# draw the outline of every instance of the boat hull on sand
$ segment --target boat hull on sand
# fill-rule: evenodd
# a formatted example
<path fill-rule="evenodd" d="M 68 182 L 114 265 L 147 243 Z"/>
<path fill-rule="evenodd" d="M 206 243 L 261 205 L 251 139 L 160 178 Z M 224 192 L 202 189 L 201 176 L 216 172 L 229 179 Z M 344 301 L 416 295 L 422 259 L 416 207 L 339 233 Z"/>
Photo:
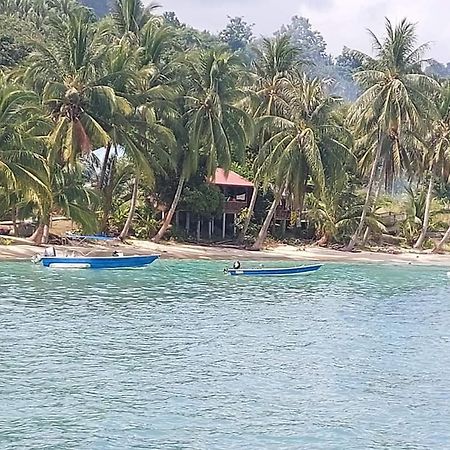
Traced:
<path fill-rule="evenodd" d="M 320 269 L 321 265 L 308 265 L 310 266 L 305 266 L 285 268 L 268 268 L 246 269 L 228 269 L 227 272 L 229 275 L 236 276 L 286 276 L 302 274 L 314 272 Z"/>
<path fill-rule="evenodd" d="M 55 268 L 80 269 L 106 269 L 127 268 L 144 267 L 152 263 L 159 258 L 159 255 L 141 255 L 136 256 L 119 256 L 97 257 L 68 257 L 44 256 L 39 260 L 44 267 Z"/>

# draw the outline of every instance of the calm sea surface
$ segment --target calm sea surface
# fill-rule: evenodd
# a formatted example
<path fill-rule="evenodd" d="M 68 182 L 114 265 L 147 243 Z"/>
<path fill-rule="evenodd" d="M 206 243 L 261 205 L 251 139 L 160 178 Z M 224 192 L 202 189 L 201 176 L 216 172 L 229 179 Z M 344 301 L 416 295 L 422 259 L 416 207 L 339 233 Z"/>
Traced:
<path fill-rule="evenodd" d="M 26 263 L 0 263 L 0 449 L 331 449 L 450 449 L 450 281 L 444 268 L 328 264 L 311 276 L 266 279 L 231 277 L 223 275 L 224 262 L 160 261 L 145 270 L 95 271 L 45 269 Z"/>

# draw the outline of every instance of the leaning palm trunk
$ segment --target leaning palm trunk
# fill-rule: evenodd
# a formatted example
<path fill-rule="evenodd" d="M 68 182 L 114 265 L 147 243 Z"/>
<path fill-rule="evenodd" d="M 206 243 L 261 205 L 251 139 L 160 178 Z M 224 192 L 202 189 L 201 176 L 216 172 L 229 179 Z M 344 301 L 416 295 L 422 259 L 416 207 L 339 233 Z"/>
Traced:
<path fill-rule="evenodd" d="M 46 214 L 40 218 L 38 227 L 29 239 L 37 245 L 45 244 L 48 243 L 49 235 L 49 231 L 50 215 Z"/>
<path fill-rule="evenodd" d="M 238 238 L 238 241 L 241 242 L 243 241 L 247 232 L 251 219 L 252 219 L 255 206 L 258 194 L 258 184 L 259 183 L 255 182 L 253 191 L 247 214 L 245 218 L 244 224 Z"/>
<path fill-rule="evenodd" d="M 158 232 L 153 239 L 154 242 L 159 242 L 163 237 L 171 223 L 174 214 L 178 205 L 184 185 L 185 177 L 181 174 L 179 181 L 174 197 L 173 201 L 161 227 Z"/>
<path fill-rule="evenodd" d="M 125 240 L 128 235 L 134 216 L 135 211 L 137 202 L 138 192 L 139 181 L 139 177 L 140 176 L 136 175 L 133 186 L 132 194 L 129 213 L 123 229 L 120 234 L 119 237 L 120 240 Z"/>
<path fill-rule="evenodd" d="M 362 246 L 365 247 L 367 243 L 370 233 L 370 227 L 368 226 L 366 226 L 362 241 Z M 375 206 L 379 198 L 381 190 L 381 184 L 382 186 L 381 179 L 381 174 L 380 177 L 376 193 L 375 192 L 374 203 Z"/>
<path fill-rule="evenodd" d="M 275 197 L 262 226 L 255 242 L 252 247 L 253 250 L 260 250 L 267 236 L 268 230 L 271 222 L 274 216 L 276 209 L 280 202 L 282 194 L 282 189 L 279 189 L 276 193 Z"/>
<path fill-rule="evenodd" d="M 446 244 L 450 237 L 450 225 L 449 227 L 441 240 L 436 246 L 433 250 L 433 253 L 439 253 L 443 252 L 443 248 L 445 244 Z"/>
<path fill-rule="evenodd" d="M 425 240 L 428 229 L 431 209 L 431 205 L 433 197 L 434 178 L 431 173 L 426 199 L 426 202 L 422 229 L 419 237 L 413 247 L 415 249 L 421 249 Z"/>
<path fill-rule="evenodd" d="M 112 142 L 108 142 L 105 149 L 105 154 L 104 156 L 99 179 L 99 188 L 102 189 L 104 185 L 108 163 L 112 146 Z"/>
<path fill-rule="evenodd" d="M 346 248 L 347 251 L 352 251 L 357 243 L 360 236 L 365 226 L 366 218 L 371 206 L 372 197 L 372 193 L 376 176 L 377 169 L 381 154 L 381 144 L 378 144 L 376 154 L 371 171 L 365 202 L 358 227 Z"/>

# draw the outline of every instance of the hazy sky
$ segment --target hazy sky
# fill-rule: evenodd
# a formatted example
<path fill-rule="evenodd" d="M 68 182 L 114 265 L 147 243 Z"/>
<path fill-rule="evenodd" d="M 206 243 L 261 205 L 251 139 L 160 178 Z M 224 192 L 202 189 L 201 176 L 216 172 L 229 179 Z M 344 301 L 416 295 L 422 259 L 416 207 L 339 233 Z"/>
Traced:
<path fill-rule="evenodd" d="M 309 18 L 314 28 L 322 33 L 328 45 L 328 51 L 338 55 L 344 45 L 364 51 L 370 51 L 371 45 L 366 29 L 369 28 L 378 34 L 382 32 L 386 15 L 394 22 L 406 16 L 410 21 L 417 22 L 420 43 L 431 42 L 430 56 L 444 62 L 450 61 L 450 28 L 448 24 L 450 9 L 450 0 L 283 0 L 160 0 L 156 2 L 163 6 L 163 10 L 175 11 L 180 20 L 197 28 L 215 31 L 222 29 L 227 22 L 227 16 L 244 16 L 247 21 L 255 24 L 254 31 L 256 35 L 270 35 L 284 23 L 288 22 L 293 15 L 301 15 Z"/>

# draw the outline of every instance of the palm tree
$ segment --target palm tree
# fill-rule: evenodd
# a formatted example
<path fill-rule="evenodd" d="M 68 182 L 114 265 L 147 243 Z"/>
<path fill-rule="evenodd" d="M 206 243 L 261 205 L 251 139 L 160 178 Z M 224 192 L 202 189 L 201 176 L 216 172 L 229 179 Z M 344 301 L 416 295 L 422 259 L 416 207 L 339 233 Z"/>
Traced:
<path fill-rule="evenodd" d="M 450 172 L 450 83 L 446 82 L 442 85 L 437 102 L 438 106 L 438 117 L 434 122 L 430 133 L 427 137 L 427 151 L 424 155 L 424 159 L 423 166 L 428 168 L 427 174 L 429 179 L 425 207 L 424 218 L 420 235 L 413 248 L 421 249 L 427 234 L 433 197 L 434 183 L 436 179 L 440 180 L 445 183 L 449 182 Z"/>
<path fill-rule="evenodd" d="M 287 82 L 287 78 L 293 75 L 299 69 L 298 54 L 298 49 L 292 45 L 289 36 L 282 35 L 273 39 L 263 39 L 261 48 L 257 50 L 257 57 L 254 63 L 254 81 L 248 96 L 249 104 L 249 109 L 255 120 L 263 116 L 275 116 L 279 112 L 282 101 L 280 97 L 283 88 Z M 251 199 L 240 234 L 239 240 L 243 240 L 248 229 L 252 217 L 258 194 L 261 173 L 260 168 L 265 155 L 260 151 L 267 137 L 268 131 L 263 127 L 255 137 L 255 146 L 257 150 L 257 154 L 253 161 L 254 185 Z"/>
<path fill-rule="evenodd" d="M 74 164 L 78 156 L 87 154 L 94 148 L 106 146 L 110 140 L 107 130 L 102 125 L 102 117 L 109 117 L 118 113 L 127 114 L 130 110 L 129 103 L 109 86 L 99 82 L 105 75 L 103 56 L 104 48 L 98 44 L 96 26 L 90 20 L 90 16 L 82 9 L 76 11 L 63 21 L 51 19 L 50 38 L 44 43 L 37 41 L 33 43 L 35 50 L 30 56 L 21 78 L 42 95 L 44 105 L 50 113 L 53 123 L 53 127 L 48 139 L 54 154 L 52 158 L 60 162 Z"/>
<path fill-rule="evenodd" d="M 98 202 L 94 191 L 86 185 L 86 181 L 83 173 L 84 167 L 79 164 L 68 166 L 69 165 L 62 166 L 58 164 L 50 164 L 50 196 L 36 198 L 36 203 L 39 210 L 39 224 L 36 230 L 30 239 L 37 244 L 44 244 L 48 242 L 51 220 L 51 216 L 56 213 L 63 214 L 83 227 L 84 231 L 89 232 L 95 232 L 97 228 L 96 206 Z"/>
<path fill-rule="evenodd" d="M 43 149 L 42 143 L 38 136 L 38 131 L 46 129 L 46 124 L 38 104 L 38 99 L 36 95 L 17 86 L 9 83 L 0 75 L 0 185 L 4 187 L 10 192 L 30 199 L 36 197 L 47 198 L 49 194 L 48 166 L 45 159 L 42 155 Z"/>
<path fill-rule="evenodd" d="M 343 129 L 334 116 L 335 107 L 341 102 L 338 98 L 327 96 L 324 92 L 324 87 L 322 82 L 316 79 L 310 81 L 304 74 L 291 80 L 283 90 L 281 97 L 283 101 L 282 115 L 262 117 L 261 122 L 266 122 L 271 125 L 272 130 L 276 130 L 264 145 L 263 150 L 267 155 L 263 163 L 261 170 L 264 175 L 266 185 L 271 184 L 274 191 L 274 198 L 257 238 L 252 248 L 256 250 L 260 249 L 264 242 L 270 225 L 283 194 L 288 195 L 293 205 L 301 210 L 303 205 L 307 182 L 310 176 L 315 186 L 316 191 L 320 193 L 324 191 L 327 177 L 334 176 L 343 166 L 349 153 L 348 147 L 338 139 Z"/>
<path fill-rule="evenodd" d="M 424 148 L 418 136 L 425 135 L 429 124 L 436 113 L 436 108 L 432 100 L 439 87 L 438 83 L 420 72 L 420 64 L 427 45 L 415 46 L 416 40 L 415 26 L 404 19 L 395 27 L 386 19 L 386 37 L 382 42 L 371 32 L 376 55 L 375 59 L 361 53 L 361 57 L 365 62 L 365 69 L 356 73 L 354 77 L 364 91 L 352 106 L 349 112 L 349 123 L 354 126 L 355 132 L 360 137 L 359 143 L 367 149 L 362 158 L 362 167 L 371 166 L 366 198 L 359 225 L 348 245 L 347 250 L 353 250 L 364 228 L 372 202 L 372 196 L 378 168 L 382 159 L 387 185 L 404 168 L 408 168 L 417 155 L 412 155 L 408 152 Z"/>
<path fill-rule="evenodd" d="M 171 34 L 161 21 L 150 15 L 151 8 L 144 9 L 142 4 L 133 0 L 124 0 L 116 3 L 115 25 L 122 37 L 116 44 L 108 49 L 105 60 L 107 74 L 101 81 L 109 86 L 122 97 L 127 99 L 131 108 L 127 115 L 116 111 L 105 120 L 104 126 L 108 131 L 111 140 L 107 144 L 99 181 L 101 186 L 106 186 L 104 181 L 111 149 L 119 145 L 123 147 L 126 155 L 136 166 L 134 184 L 128 219 L 120 235 L 123 240 L 128 234 L 133 219 L 140 180 L 145 179 L 149 185 L 153 185 L 156 172 L 162 173 L 173 164 L 171 154 L 175 144 L 174 135 L 164 122 L 163 117 L 170 107 L 170 103 L 174 96 L 174 92 L 164 73 L 168 66 L 163 61 L 170 45 Z"/>
<path fill-rule="evenodd" d="M 186 141 L 180 140 L 179 147 L 183 152 L 178 186 L 171 206 L 160 229 L 154 239 L 156 243 L 163 237 L 171 222 L 181 195 L 184 183 L 198 167 L 198 157 L 204 158 L 206 165 L 206 173 L 208 177 L 214 176 L 217 167 L 221 167 L 228 171 L 234 159 L 242 159 L 244 152 L 253 129 L 252 122 L 247 114 L 235 105 L 243 97 L 236 84 L 240 64 L 238 58 L 223 49 L 217 49 L 191 54 L 186 63 L 189 76 L 182 107 L 184 110 L 181 118 L 189 132 Z M 179 133 L 182 139 L 183 133 Z"/>
<path fill-rule="evenodd" d="M 152 13 L 160 6 L 158 4 L 152 3 L 145 7 L 144 6 L 141 0 L 115 0 L 113 7 L 113 15 L 114 21 L 121 36 L 125 35 L 128 33 L 138 36 L 152 17 Z"/>

